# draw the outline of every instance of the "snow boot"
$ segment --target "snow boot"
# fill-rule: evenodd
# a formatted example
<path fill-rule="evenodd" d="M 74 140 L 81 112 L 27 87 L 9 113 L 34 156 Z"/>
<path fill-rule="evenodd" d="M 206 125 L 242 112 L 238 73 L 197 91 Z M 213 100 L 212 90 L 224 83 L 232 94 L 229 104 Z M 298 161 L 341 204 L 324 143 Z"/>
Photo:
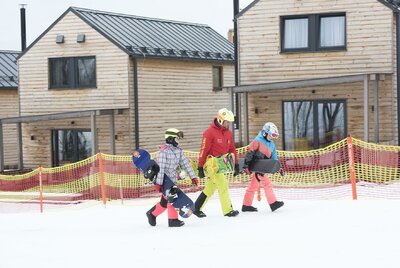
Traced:
<path fill-rule="evenodd" d="M 284 202 L 280 201 L 275 201 L 274 203 L 270 204 L 270 209 L 271 207 L 272 212 L 276 210 L 284 205 Z"/>
<path fill-rule="evenodd" d="M 184 222 L 180 220 L 176 219 L 169 219 L 168 222 L 168 226 L 171 227 L 180 227 L 184 225 Z"/>
<path fill-rule="evenodd" d="M 200 218 L 206 217 L 206 214 L 203 212 L 199 210 L 195 210 L 194 212 L 193 210 L 193 214 Z"/>
<path fill-rule="evenodd" d="M 257 212 L 258 210 L 256 207 L 243 205 L 242 208 L 242 212 Z"/>
<path fill-rule="evenodd" d="M 232 210 L 226 214 L 224 215 L 230 217 L 234 217 L 238 215 L 240 213 L 236 210 Z"/>
<path fill-rule="evenodd" d="M 152 213 L 155 209 L 156 206 L 154 206 L 154 207 L 150 209 L 150 210 L 146 212 L 146 215 L 148 219 L 149 224 L 152 226 L 156 226 L 156 218 Z"/>

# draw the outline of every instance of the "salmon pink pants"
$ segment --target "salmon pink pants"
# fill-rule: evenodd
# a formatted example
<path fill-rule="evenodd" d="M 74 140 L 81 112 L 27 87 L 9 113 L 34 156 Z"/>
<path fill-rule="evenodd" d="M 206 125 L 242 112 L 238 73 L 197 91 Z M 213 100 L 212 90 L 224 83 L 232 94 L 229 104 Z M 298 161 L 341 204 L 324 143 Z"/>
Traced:
<path fill-rule="evenodd" d="M 265 194 L 268 204 L 272 204 L 273 203 L 277 200 L 273 190 L 273 187 L 271 182 L 266 174 L 264 175 L 258 174 L 258 175 L 254 172 L 253 172 L 251 177 L 251 181 L 246 191 L 243 202 L 243 205 L 247 206 L 251 206 L 253 201 L 255 192 L 259 189 L 261 183 L 263 185 Z M 260 181 L 260 183 L 257 179 L 257 177 Z"/>

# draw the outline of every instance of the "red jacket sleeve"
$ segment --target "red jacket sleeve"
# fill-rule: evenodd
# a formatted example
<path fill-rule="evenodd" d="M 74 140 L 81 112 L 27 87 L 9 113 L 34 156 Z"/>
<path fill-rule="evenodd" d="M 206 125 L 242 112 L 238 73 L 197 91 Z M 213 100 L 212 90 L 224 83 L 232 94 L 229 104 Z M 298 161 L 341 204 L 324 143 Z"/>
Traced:
<path fill-rule="evenodd" d="M 199 154 L 198 167 L 203 167 L 207 157 L 210 151 L 212 144 L 212 136 L 211 136 L 209 131 L 206 130 L 203 134 L 203 135 L 200 152 Z"/>

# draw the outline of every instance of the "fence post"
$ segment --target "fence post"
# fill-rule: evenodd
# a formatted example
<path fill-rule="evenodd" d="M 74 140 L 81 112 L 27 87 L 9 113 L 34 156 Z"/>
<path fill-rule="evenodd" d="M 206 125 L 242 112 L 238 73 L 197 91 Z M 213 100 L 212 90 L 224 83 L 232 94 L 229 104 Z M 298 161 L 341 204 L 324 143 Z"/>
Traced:
<path fill-rule="evenodd" d="M 42 168 L 40 165 L 39 170 L 39 196 L 40 208 L 40 212 L 43 213 L 43 191 L 42 174 Z"/>
<path fill-rule="evenodd" d="M 353 138 L 349 135 L 347 138 L 347 143 L 349 159 L 350 180 L 351 181 L 352 189 L 352 194 L 353 200 L 357 200 L 356 180 L 355 171 L 355 166 L 354 151 L 354 147 L 352 139 Z"/>
<path fill-rule="evenodd" d="M 106 199 L 105 184 L 104 173 L 103 169 L 102 154 L 100 151 L 98 154 L 99 166 L 99 170 L 101 183 L 101 187 L 102 199 L 104 206 L 106 206 Z"/>

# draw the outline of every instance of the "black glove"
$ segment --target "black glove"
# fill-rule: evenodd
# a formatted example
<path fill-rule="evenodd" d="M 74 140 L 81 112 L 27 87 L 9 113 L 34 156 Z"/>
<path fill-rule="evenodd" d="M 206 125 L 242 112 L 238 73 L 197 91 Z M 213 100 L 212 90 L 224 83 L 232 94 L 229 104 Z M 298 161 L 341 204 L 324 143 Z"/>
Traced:
<path fill-rule="evenodd" d="M 198 177 L 200 178 L 204 178 L 205 176 L 203 167 L 198 167 Z"/>
<path fill-rule="evenodd" d="M 175 185 L 171 187 L 167 192 L 167 199 L 169 203 L 173 203 L 178 197 L 179 188 Z"/>
<path fill-rule="evenodd" d="M 239 164 L 235 164 L 233 176 L 235 176 L 239 175 Z"/>

